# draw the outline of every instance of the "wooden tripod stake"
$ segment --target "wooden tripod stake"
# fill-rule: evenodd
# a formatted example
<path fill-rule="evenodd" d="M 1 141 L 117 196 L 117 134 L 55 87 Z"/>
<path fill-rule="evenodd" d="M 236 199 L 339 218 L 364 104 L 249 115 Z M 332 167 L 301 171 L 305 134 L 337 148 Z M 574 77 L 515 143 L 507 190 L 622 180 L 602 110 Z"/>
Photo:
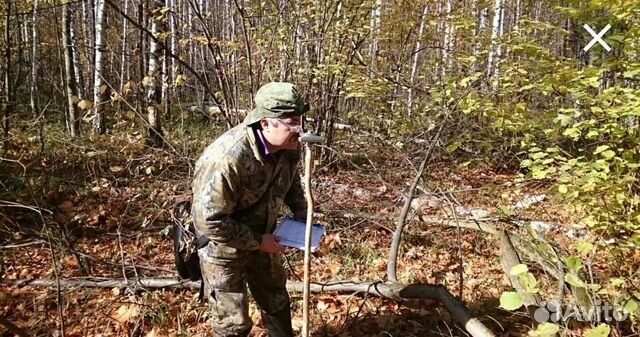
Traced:
<path fill-rule="evenodd" d="M 324 141 L 324 138 L 316 135 L 306 133 L 300 136 L 300 142 L 304 143 L 305 151 L 305 177 L 304 181 L 305 185 L 305 197 L 307 201 L 307 210 L 305 234 L 304 272 L 303 286 L 303 316 L 302 337 L 309 337 L 309 307 L 310 285 L 310 267 L 311 245 L 313 206 L 313 199 L 311 191 L 312 151 L 312 147 L 314 143 L 320 143 Z"/>

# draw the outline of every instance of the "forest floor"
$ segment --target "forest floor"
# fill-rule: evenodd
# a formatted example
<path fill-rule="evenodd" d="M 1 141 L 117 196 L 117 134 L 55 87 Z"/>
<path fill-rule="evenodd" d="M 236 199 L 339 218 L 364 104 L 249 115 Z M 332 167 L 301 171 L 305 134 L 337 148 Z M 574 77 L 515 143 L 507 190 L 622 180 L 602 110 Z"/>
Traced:
<path fill-rule="evenodd" d="M 173 148 L 151 149 L 142 145 L 141 136 L 134 133 L 82 138 L 72 142 L 62 137 L 48 136 L 45 151 L 38 154 L 39 138 L 15 131 L 15 140 L 2 157 L 17 162 L 0 161 L 0 175 L 5 202 L 0 210 L 0 280 L 52 279 L 97 278 L 176 277 L 173 258 L 170 211 L 175 202 L 188 198 L 192 161 L 213 136 L 174 135 Z M 512 288 L 501 266 L 498 240 L 487 233 L 421 222 L 420 214 L 448 217 L 455 206 L 488 211 L 487 216 L 506 217 L 504 208 L 530 196 L 546 194 L 545 200 L 515 211 L 508 217 L 552 222 L 568 228 L 574 221 L 539 182 L 519 181 L 518 172 L 498 172 L 482 165 L 464 165 L 445 157 L 429 165 L 405 230 L 398 265 L 398 277 L 400 282 L 443 284 L 455 295 L 461 294 L 473 314 L 500 336 L 522 336 L 534 326 L 526 312 L 510 312 L 498 308 L 500 294 Z M 312 258 L 312 281 L 384 281 L 392 235 L 409 186 L 416 173 L 420 149 L 410 156 L 388 144 L 368 145 L 352 136 L 340 138 L 334 145 L 337 155 L 332 162 L 319 162 L 313 177 L 317 221 L 327 226 L 328 232 L 318 254 Z M 174 289 L 62 288 L 59 294 L 55 287 L 12 286 L 3 281 L 0 285 L 0 315 L 35 336 L 61 336 L 60 327 L 64 323 L 64 336 L 205 336 L 210 330 L 206 305 L 199 302 L 197 290 Z M 312 296 L 312 336 L 466 336 L 442 305 L 432 301 L 409 301 L 404 303 L 357 294 L 320 293 Z M 300 280 L 303 274 L 302 253 L 290 250 L 286 255 L 289 280 Z M 294 329 L 300 331 L 302 319 L 302 294 L 292 292 Z M 561 230 L 547 232 L 561 248 L 571 252 L 574 240 Z M 267 336 L 253 303 L 251 313 L 255 325 L 252 336 Z M 558 285 L 543 281 L 540 289 L 553 293 Z M 425 196 L 425 190 L 448 196 L 448 200 Z M 606 273 L 611 266 L 595 263 L 595 267 Z M 14 335 L 0 325 L 0 336 Z M 463 273 L 462 290 L 459 275 L 461 261 Z"/>

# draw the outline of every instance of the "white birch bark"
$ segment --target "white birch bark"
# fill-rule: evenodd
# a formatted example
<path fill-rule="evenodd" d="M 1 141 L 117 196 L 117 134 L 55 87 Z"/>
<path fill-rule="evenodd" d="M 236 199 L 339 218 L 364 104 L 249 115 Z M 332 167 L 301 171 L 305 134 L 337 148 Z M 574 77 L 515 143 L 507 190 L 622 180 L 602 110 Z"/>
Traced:
<path fill-rule="evenodd" d="M 161 90 L 161 102 L 167 102 L 168 95 L 169 73 L 169 65 L 168 61 L 169 57 L 168 58 L 166 54 L 166 50 L 163 49 L 161 52 L 163 55 L 161 62 L 162 66 L 162 70 L 160 71 L 161 75 L 161 84 L 160 82 Z M 169 8 L 171 8 L 171 0 L 165 0 L 165 4 Z M 172 12 L 167 12 L 165 22 L 168 22 Z M 165 38 L 164 42 L 165 46 L 167 41 Z"/>
<path fill-rule="evenodd" d="M 73 51 L 71 33 L 71 16 L 69 8 L 70 5 L 68 3 L 63 6 L 62 24 L 63 26 L 63 42 L 65 74 L 65 86 L 67 98 L 67 120 L 68 130 L 71 137 L 75 137 L 78 136 L 80 131 L 78 114 L 75 106 L 77 94 L 73 70 Z"/>
<path fill-rule="evenodd" d="M 521 0 L 517 0 L 516 3 L 514 13 L 514 21 L 513 23 L 514 27 L 517 27 L 520 16 L 521 6 Z"/>
<path fill-rule="evenodd" d="M 491 44 L 487 60 L 487 76 L 490 80 L 499 73 L 496 68 L 497 68 L 497 60 L 500 53 L 500 47 L 498 41 L 501 31 L 501 23 L 502 11 L 503 5 L 502 0 L 494 0 L 494 13 L 492 25 Z"/>
<path fill-rule="evenodd" d="M 169 7 L 172 8 L 172 12 L 169 17 L 170 33 L 170 46 L 171 54 L 177 55 L 177 42 L 178 44 L 177 35 L 177 25 L 176 21 L 177 9 L 180 8 L 178 0 L 171 0 Z M 176 61 L 172 56 L 170 59 L 170 73 L 171 71 L 170 83 L 172 87 L 175 85 L 176 79 L 177 74 L 179 73 L 176 68 Z"/>
<path fill-rule="evenodd" d="M 6 4 L 6 11 L 4 32 L 5 42 L 5 57 L 4 85 L 4 90 L 5 98 L 3 106 L 4 114 L 3 123 L 2 123 L 6 140 L 8 137 L 10 126 L 10 115 L 12 111 L 13 98 L 12 94 L 13 92 L 12 87 L 11 68 L 12 70 L 11 58 L 12 42 L 10 29 L 11 25 L 12 9 L 13 1 L 9 0 Z"/>
<path fill-rule="evenodd" d="M 473 68 L 475 73 L 481 71 L 480 53 L 482 50 L 483 34 L 486 28 L 489 9 L 485 7 L 485 8 L 478 9 L 478 25 L 476 31 L 476 41 L 474 45 L 473 55 L 476 57 Z"/>
<path fill-rule="evenodd" d="M 39 0 L 34 0 L 32 18 L 32 48 L 31 57 L 30 88 L 30 103 L 33 115 L 36 120 L 39 116 L 38 105 L 36 96 L 38 89 L 38 65 L 39 61 L 38 50 L 39 41 L 38 32 L 38 12 Z"/>
<path fill-rule="evenodd" d="M 73 59 L 73 68 L 77 93 L 78 98 L 81 100 L 85 99 L 85 87 L 80 58 L 77 36 L 75 32 L 75 26 L 74 22 L 73 17 L 70 17 L 70 31 L 71 43 Z"/>
<path fill-rule="evenodd" d="M 415 82 L 415 78 L 417 73 L 419 56 L 421 53 L 422 44 L 421 44 L 424 33 L 426 18 L 428 11 L 428 3 L 424 5 L 424 6 L 421 18 L 417 40 L 415 46 L 413 53 L 413 58 L 410 73 L 410 85 L 408 91 L 407 105 L 408 111 L 408 116 L 412 116 L 413 102 L 413 87 Z"/>
<path fill-rule="evenodd" d="M 148 132 L 148 139 L 151 145 L 158 146 L 162 144 L 162 137 L 161 118 L 159 108 L 162 96 L 161 92 L 160 73 L 162 65 L 161 56 L 162 46 L 154 39 L 150 39 L 150 48 L 147 76 L 144 81 L 146 86 L 146 93 L 147 113 L 149 125 Z M 160 8 L 164 7 L 165 3 L 164 0 L 155 0 L 153 3 L 151 23 L 151 33 L 156 36 L 163 31 L 162 25 L 157 18 L 157 13 Z"/>
<path fill-rule="evenodd" d="M 445 78 L 450 67 L 450 52 L 452 49 L 452 44 L 453 36 L 452 38 L 453 30 L 453 25 L 451 21 L 452 4 L 452 0 L 447 0 L 446 7 L 444 29 L 444 40 L 442 52 L 442 58 L 441 71 L 440 75 L 441 79 Z"/>
<path fill-rule="evenodd" d="M 371 11 L 371 23 L 370 21 L 371 30 L 372 42 L 371 42 L 369 55 L 371 60 L 370 67 L 371 65 L 371 71 L 375 71 L 376 67 L 376 60 L 378 52 L 379 44 L 379 39 L 378 35 L 381 19 L 381 14 L 382 0 L 375 0 L 375 4 Z"/>
<path fill-rule="evenodd" d="M 128 37 L 128 20 L 124 19 L 123 21 L 122 38 L 122 53 L 121 58 L 120 81 L 120 86 L 119 90 L 121 95 L 125 94 L 124 93 L 124 87 L 126 82 L 129 78 L 129 66 L 127 45 Z M 129 0 L 124 0 L 124 5 L 123 12 L 128 15 L 129 4 Z"/>
<path fill-rule="evenodd" d="M 95 21 L 95 46 L 94 69 L 93 102 L 94 106 L 93 124 L 93 132 L 101 134 L 105 133 L 106 129 L 104 117 L 104 107 L 103 94 L 106 89 L 106 85 L 103 76 L 104 64 L 103 64 L 104 22 L 104 12 L 105 4 L 104 0 L 96 0 Z"/>

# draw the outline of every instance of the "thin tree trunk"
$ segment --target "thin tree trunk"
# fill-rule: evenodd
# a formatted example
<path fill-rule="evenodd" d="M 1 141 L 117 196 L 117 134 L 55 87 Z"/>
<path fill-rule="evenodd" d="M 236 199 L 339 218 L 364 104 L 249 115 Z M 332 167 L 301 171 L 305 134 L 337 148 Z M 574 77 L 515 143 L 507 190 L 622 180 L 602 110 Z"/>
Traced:
<path fill-rule="evenodd" d="M 33 115 L 36 120 L 40 119 L 39 118 L 39 112 L 37 100 L 36 96 L 38 89 L 38 62 L 39 64 L 38 47 L 39 43 L 38 36 L 38 10 L 39 0 L 34 0 L 33 6 L 32 21 L 32 38 L 31 69 L 30 76 L 31 74 L 30 89 L 30 103 Z"/>
<path fill-rule="evenodd" d="M 76 103 L 77 95 L 73 70 L 73 51 L 71 33 L 71 14 L 69 8 L 70 4 L 68 3 L 63 6 L 62 22 L 63 28 L 64 53 L 65 75 L 65 84 L 67 99 L 67 124 L 69 128 L 69 133 L 71 137 L 75 137 L 79 135 L 80 129 L 78 114 L 75 104 Z"/>
<path fill-rule="evenodd" d="M 444 27 L 444 34 L 442 54 L 441 72 L 440 77 L 443 81 L 446 76 L 450 67 L 450 53 L 452 49 L 453 31 L 453 25 L 451 21 L 452 4 L 452 0 L 447 0 L 446 5 L 446 9 Z"/>
<path fill-rule="evenodd" d="M 501 31 L 501 20 L 502 16 L 503 6 L 502 0 L 494 0 L 494 14 L 492 26 L 491 43 L 490 49 L 487 61 L 487 78 L 492 79 L 499 75 L 498 66 L 499 56 L 501 52 L 500 49 L 500 44 L 498 41 Z"/>
<path fill-rule="evenodd" d="M 482 49 L 483 39 L 484 32 L 486 28 L 487 20 L 489 9 L 480 7 L 477 12 L 478 18 L 478 23 L 475 36 L 476 41 L 474 45 L 473 54 L 476 58 L 473 68 L 474 72 L 480 72 L 482 63 L 481 62 L 480 53 Z"/>
<path fill-rule="evenodd" d="M 129 67 L 127 44 L 128 38 L 128 20 L 123 18 L 122 43 L 121 67 L 120 72 L 120 85 L 119 89 L 121 95 L 124 95 L 124 87 L 126 82 L 129 78 L 129 76 L 125 74 L 128 71 Z M 124 13 L 128 14 L 129 0 L 124 0 L 124 10 L 123 8 Z"/>
<path fill-rule="evenodd" d="M 70 31 L 72 44 L 73 58 L 73 67 L 77 91 L 77 95 L 80 100 L 84 100 L 86 98 L 85 91 L 85 86 L 84 77 L 82 71 L 82 67 L 78 45 L 77 36 L 75 32 L 75 21 L 71 15 L 70 27 Z"/>
<path fill-rule="evenodd" d="M 418 67 L 419 54 L 421 53 L 422 40 L 425 28 L 426 18 L 428 11 L 428 3 L 424 5 L 424 6 L 421 18 L 418 35 L 415 47 L 413 53 L 413 60 L 410 72 L 410 85 L 408 91 L 407 105 L 408 111 L 407 113 L 409 117 L 412 115 L 413 103 L 413 88 Z"/>
<path fill-rule="evenodd" d="M 13 0 L 8 0 L 6 4 L 5 29 L 4 31 L 5 43 L 5 62 L 4 81 L 5 95 L 3 123 L 2 123 L 4 131 L 5 147 L 6 149 L 6 140 L 7 142 L 10 126 L 10 116 L 14 99 L 12 96 L 13 91 L 12 87 L 11 68 L 12 70 L 11 57 L 11 51 L 12 45 L 10 28 L 11 22 Z"/>
<path fill-rule="evenodd" d="M 139 27 L 143 27 L 144 29 L 139 29 L 139 46 L 138 69 L 141 81 L 143 82 L 146 75 L 145 59 L 147 54 L 145 47 L 145 40 L 146 38 L 144 30 L 146 28 L 144 18 L 144 11 L 146 7 L 146 1 L 142 0 L 138 5 L 138 23 Z M 141 90 L 136 90 L 137 106 L 137 110 L 141 111 L 145 105 L 145 95 L 141 94 Z M 142 83 L 140 85 L 144 87 Z"/>
<path fill-rule="evenodd" d="M 95 28 L 96 23 L 95 18 L 95 5 L 94 0 L 82 0 L 83 11 L 83 15 L 84 45 L 88 47 L 89 53 L 85 52 L 85 54 L 89 65 L 95 65 L 95 54 L 96 50 L 95 45 Z M 95 81 L 94 75 L 94 71 L 90 70 L 88 73 L 88 82 L 93 84 Z M 87 48 L 84 48 L 86 52 Z"/>
<path fill-rule="evenodd" d="M 377 64 L 376 59 L 377 59 L 379 40 L 379 34 L 382 0 L 375 0 L 375 4 L 371 11 L 371 31 L 372 41 L 370 47 L 370 52 L 369 52 L 371 60 L 370 67 L 370 71 L 375 71 Z"/>
<path fill-rule="evenodd" d="M 106 127 L 104 117 L 105 102 L 103 101 L 104 93 L 106 90 L 106 84 L 103 77 L 104 73 L 103 55 L 104 31 L 104 12 L 105 4 L 104 0 L 96 0 L 95 31 L 95 53 L 94 76 L 94 81 L 93 92 L 94 100 L 93 133 L 104 134 L 106 131 Z"/>
<path fill-rule="evenodd" d="M 161 85 L 160 81 L 161 77 L 160 73 L 162 66 L 161 60 L 162 42 L 151 38 L 146 87 L 146 100 L 149 126 L 148 131 L 148 140 L 152 146 L 161 146 L 163 142 L 163 135 L 161 125 L 161 116 L 159 112 L 159 107 L 161 103 Z M 151 12 L 153 16 L 151 26 L 151 32 L 156 37 L 160 32 L 164 31 L 162 21 L 158 17 L 158 12 L 165 5 L 164 0 L 154 0 L 154 7 Z"/>
<path fill-rule="evenodd" d="M 170 32 L 171 34 L 170 39 L 170 50 L 172 55 L 177 55 L 177 26 L 176 21 L 178 12 L 172 12 L 169 18 Z M 176 80 L 177 74 L 180 74 L 180 72 L 177 68 L 175 59 L 172 57 L 170 57 L 170 63 L 169 67 L 171 72 L 169 81 L 170 87 L 174 89 L 172 89 L 172 96 L 175 100 L 177 91 L 176 88 Z M 174 11 L 181 7 L 179 6 L 179 0 L 171 0 Z M 168 55 L 164 57 L 169 58 Z"/>
<path fill-rule="evenodd" d="M 242 31 L 244 35 L 245 43 L 245 48 L 247 55 L 247 64 L 249 68 L 248 71 L 250 88 L 248 89 L 251 95 L 251 99 L 253 102 L 253 95 L 255 87 L 254 82 L 252 57 L 252 52 L 250 43 L 248 30 L 246 26 L 246 21 L 245 16 L 244 9 L 239 5 L 238 0 L 234 0 L 235 5 L 240 13 L 241 17 L 241 23 Z"/>

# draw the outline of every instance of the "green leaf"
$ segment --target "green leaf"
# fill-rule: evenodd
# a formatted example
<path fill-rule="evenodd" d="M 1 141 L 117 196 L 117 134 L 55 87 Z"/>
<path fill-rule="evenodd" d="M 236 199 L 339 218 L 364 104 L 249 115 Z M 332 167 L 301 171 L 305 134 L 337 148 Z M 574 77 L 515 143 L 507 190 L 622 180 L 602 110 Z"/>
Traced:
<path fill-rule="evenodd" d="M 544 157 L 548 156 L 548 154 L 544 152 L 538 152 L 530 154 L 530 157 L 535 160 L 544 158 Z"/>
<path fill-rule="evenodd" d="M 587 254 L 591 252 L 592 251 L 594 247 L 593 244 L 590 243 L 585 241 L 581 241 L 576 244 L 576 248 L 580 254 Z"/>
<path fill-rule="evenodd" d="M 573 121 L 573 117 L 569 115 L 562 114 L 558 114 L 558 115 L 555 120 L 560 123 L 561 126 L 563 127 L 567 126 Z"/>
<path fill-rule="evenodd" d="M 460 147 L 461 143 L 459 142 L 455 142 L 447 146 L 447 151 L 448 153 L 452 153 L 457 150 Z"/>
<path fill-rule="evenodd" d="M 509 273 L 511 276 L 515 276 L 519 275 L 528 271 L 528 269 L 527 265 L 523 264 L 517 264 L 512 267 Z"/>
<path fill-rule="evenodd" d="M 580 130 L 572 127 L 564 130 L 563 135 L 571 138 L 576 139 L 580 136 Z"/>
<path fill-rule="evenodd" d="M 535 294 L 539 292 L 537 281 L 534 276 L 534 275 L 528 272 L 518 275 L 518 280 L 522 286 L 528 293 Z"/>
<path fill-rule="evenodd" d="M 610 328 L 606 323 L 605 325 L 604 323 L 599 325 L 595 328 L 586 330 L 584 337 L 607 337 L 610 333 Z"/>
<path fill-rule="evenodd" d="M 504 216 L 508 217 L 514 214 L 513 210 L 508 206 L 505 206 L 503 205 L 499 207 L 500 211 Z"/>
<path fill-rule="evenodd" d="M 567 185 L 562 184 L 558 186 L 558 189 L 559 193 L 564 194 L 566 194 L 568 192 L 568 188 Z"/>
<path fill-rule="evenodd" d="M 586 288 L 586 285 L 580 278 L 573 274 L 566 274 L 564 279 L 565 279 L 566 282 L 576 287 L 582 288 Z"/>
<path fill-rule="evenodd" d="M 581 261 L 577 258 L 573 256 L 569 256 L 564 259 L 565 264 L 569 270 L 570 270 L 575 273 L 576 272 L 583 267 L 583 265 Z"/>
<path fill-rule="evenodd" d="M 522 306 L 524 301 L 523 296 L 515 292 L 505 292 L 501 295 L 500 300 L 500 307 L 506 310 L 512 311 L 517 309 L 521 307 Z"/>
<path fill-rule="evenodd" d="M 638 68 L 636 69 L 630 70 L 623 73 L 623 77 L 626 78 L 633 78 L 639 74 L 640 74 L 640 68 Z"/>
<path fill-rule="evenodd" d="M 595 154 L 598 154 L 610 148 L 608 145 L 601 145 L 600 147 L 599 145 L 593 153 Z"/>
<path fill-rule="evenodd" d="M 617 278 L 612 278 L 609 280 L 610 284 L 614 287 L 619 287 L 624 285 L 625 284 L 625 280 L 623 278 L 619 278 L 615 277 Z"/>
<path fill-rule="evenodd" d="M 613 158 L 616 154 L 614 151 L 610 150 L 605 150 L 607 151 L 602 152 L 602 154 L 601 154 L 604 158 L 609 159 Z"/>
<path fill-rule="evenodd" d="M 559 326 L 555 324 L 551 323 L 543 323 L 539 325 L 536 329 L 529 332 L 529 336 L 536 337 L 552 337 L 556 335 L 559 331 Z"/>
<path fill-rule="evenodd" d="M 625 303 L 624 308 L 625 313 L 632 314 L 634 314 L 638 309 L 638 304 L 632 298 Z"/>

